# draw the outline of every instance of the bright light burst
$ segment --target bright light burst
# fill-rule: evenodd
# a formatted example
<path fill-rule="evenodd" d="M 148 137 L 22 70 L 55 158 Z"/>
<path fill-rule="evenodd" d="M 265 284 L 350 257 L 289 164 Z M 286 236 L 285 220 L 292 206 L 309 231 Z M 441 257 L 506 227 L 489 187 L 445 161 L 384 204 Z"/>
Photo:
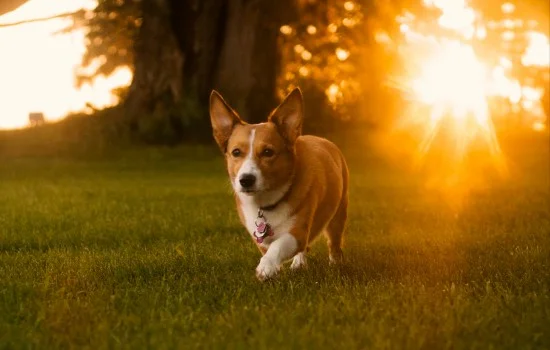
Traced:
<path fill-rule="evenodd" d="M 464 45 L 456 41 L 451 41 L 441 45 L 441 49 L 436 52 L 424 62 L 419 76 L 412 83 L 413 90 L 421 101 L 432 105 L 443 104 L 452 109 L 454 115 L 461 116 L 468 110 L 479 112 L 486 107 L 485 94 L 485 70 L 477 58 L 471 46 Z"/>
<path fill-rule="evenodd" d="M 525 53 L 522 58 L 522 63 L 526 66 L 539 66 L 546 67 L 550 66 L 550 42 L 549 38 L 545 34 L 538 32 L 531 31 L 527 35 L 529 44 L 527 48 Z"/>
<path fill-rule="evenodd" d="M 495 8 L 500 15 L 490 14 L 495 17 L 490 20 L 483 17 L 482 13 L 471 6 L 471 0 L 423 0 L 425 6 L 440 9 L 440 14 L 435 22 L 424 20 L 405 10 L 395 17 L 401 37 L 397 40 L 384 30 L 374 31 L 374 40 L 388 52 L 395 50 L 402 54 L 405 67 L 401 67 L 388 80 L 392 85 L 402 89 L 414 98 L 413 104 L 421 104 L 431 111 L 422 115 L 407 116 L 398 124 L 413 120 L 416 125 L 425 125 L 428 130 L 433 130 L 433 124 L 443 123 L 445 119 L 463 120 L 472 119 L 475 123 L 468 123 L 470 129 L 455 128 L 456 137 L 461 132 L 472 134 L 490 134 L 485 138 L 496 144 L 492 123 L 498 119 L 501 126 L 514 119 L 528 125 L 538 132 L 544 130 L 547 124 L 541 99 L 543 93 L 539 76 L 534 77 L 533 72 L 550 66 L 550 42 L 536 20 L 527 18 L 515 18 L 523 11 L 510 2 Z M 285 66 L 294 73 L 285 75 L 287 87 L 279 92 L 283 97 L 289 85 L 294 86 L 296 77 L 306 77 L 313 80 L 319 80 L 329 103 L 336 109 L 351 101 L 360 101 L 363 83 L 355 72 L 355 63 L 361 59 L 361 49 L 354 47 L 353 40 L 343 48 L 338 32 L 369 30 L 369 26 L 362 26 L 364 19 L 357 11 L 360 7 L 355 1 L 344 1 L 344 17 L 331 17 L 326 28 L 328 37 L 320 41 L 335 44 L 336 49 L 325 57 L 318 56 L 327 54 L 322 50 L 316 50 L 315 44 L 299 41 L 288 47 L 292 63 Z M 288 25 L 284 25 L 279 28 L 284 37 L 299 32 Z M 306 33 L 317 36 L 324 31 L 308 23 Z M 318 66 L 326 60 L 330 65 Z M 490 147 L 498 151 L 498 144 Z"/>
<path fill-rule="evenodd" d="M 417 160 L 421 160 L 430 150 L 434 140 L 444 125 L 448 126 L 452 131 L 448 137 L 453 137 L 455 145 L 452 157 L 456 162 L 462 160 L 468 150 L 468 146 L 479 136 L 484 140 L 493 158 L 500 164 L 502 159 L 499 145 L 489 116 L 488 105 L 486 97 L 488 84 L 486 68 L 480 63 L 471 46 L 455 41 L 441 42 L 436 51 L 424 61 L 419 74 L 411 83 L 415 99 L 429 106 L 429 114 L 425 115 L 421 114 L 414 116 L 417 122 L 424 126 L 424 132 L 417 156 Z"/>
<path fill-rule="evenodd" d="M 285 55 L 288 61 L 280 94 L 282 98 L 296 83 L 296 78 L 307 77 L 321 86 L 330 105 L 357 118 L 362 118 L 345 107 L 349 105 L 362 107 L 362 97 L 379 88 L 367 81 L 368 77 L 358 73 L 362 66 L 354 66 L 366 56 L 355 38 L 370 34 L 381 50 L 380 56 L 397 54 L 402 59 L 389 61 L 387 67 L 382 59 L 371 67 L 386 69 L 388 86 L 401 90 L 410 100 L 404 105 L 385 106 L 379 101 L 367 100 L 381 109 L 368 107 L 369 118 L 390 116 L 397 110 L 402 111 L 392 131 L 378 134 L 381 149 L 390 157 L 412 156 L 428 177 L 427 185 L 443 191 L 455 202 L 474 186 L 484 184 L 488 177 L 506 174 L 506 167 L 495 129 L 528 125 L 535 132 L 543 132 L 547 126 L 545 113 L 541 101 L 544 92 L 540 85 L 549 79 L 544 70 L 550 67 L 550 44 L 542 25 L 532 18 L 515 18 L 525 12 L 511 3 L 506 3 L 485 14 L 493 18 L 484 18 L 483 13 L 472 7 L 470 0 L 423 0 L 425 6 L 440 9 L 436 22 L 405 10 L 395 16 L 397 33 L 381 27 L 371 32 L 374 27 L 358 14 L 359 2 L 343 1 L 343 14 L 336 16 L 339 11 L 330 11 L 326 31 L 320 26 L 319 31 L 309 30 L 321 43 L 308 41 L 313 35 L 306 35 L 304 40 L 289 40 Z M 300 31 L 283 25 L 280 32 L 286 37 Z M 334 44 L 334 50 L 327 54 L 326 43 Z M 348 31 L 354 34 L 347 38 Z"/>
<path fill-rule="evenodd" d="M 400 29 L 407 43 L 404 49 L 409 62 L 413 62 L 413 72 L 407 84 L 414 100 L 428 107 L 421 112 L 417 109 L 403 122 L 410 124 L 420 125 L 423 131 L 417 159 L 421 161 L 431 149 L 436 136 L 446 127 L 445 136 L 453 140 L 455 152 L 453 156 L 455 160 L 462 160 L 473 142 L 480 138 L 485 141 L 492 158 L 500 167 L 502 163 L 502 154 L 496 137 L 490 112 L 489 100 L 495 97 L 502 98 L 513 106 L 513 111 L 522 110 L 528 112 L 532 117 L 532 128 L 538 132 L 544 129 L 544 114 L 541 103 L 542 90 L 521 83 L 510 76 L 515 64 L 508 57 L 501 57 L 496 64 L 491 65 L 477 55 L 472 44 L 472 40 L 483 40 L 487 33 L 475 10 L 464 0 L 425 0 L 426 6 L 434 6 L 440 9 L 442 13 L 438 21 L 440 28 L 459 34 L 453 37 L 445 36 L 445 32 L 424 34 L 414 30 L 414 21 L 403 19 Z M 548 37 L 540 32 L 528 32 L 527 37 L 528 46 L 520 61 L 523 66 L 549 67 L 550 63 Z M 514 11 L 511 6 L 504 6 L 502 10 L 507 14 Z"/>
<path fill-rule="evenodd" d="M 425 0 L 424 3 L 428 6 L 433 6 L 439 8 L 442 12 L 442 13 L 438 20 L 439 25 L 443 28 L 450 29 L 462 34 L 465 38 L 471 39 L 475 32 L 474 23 L 476 16 L 474 10 L 469 7 L 466 0 Z"/>

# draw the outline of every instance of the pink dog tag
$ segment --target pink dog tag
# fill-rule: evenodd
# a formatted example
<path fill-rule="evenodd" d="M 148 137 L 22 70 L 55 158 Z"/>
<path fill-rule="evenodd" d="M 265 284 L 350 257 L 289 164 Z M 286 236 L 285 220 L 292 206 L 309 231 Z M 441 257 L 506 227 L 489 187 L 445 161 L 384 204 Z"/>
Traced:
<path fill-rule="evenodd" d="M 262 234 L 266 232 L 268 226 L 265 222 L 261 222 L 257 227 L 256 229 L 258 233 Z"/>
<path fill-rule="evenodd" d="M 256 229 L 253 234 L 259 244 L 263 242 L 265 237 L 268 236 L 272 236 L 275 234 L 270 226 L 266 221 L 265 217 L 263 216 L 263 212 L 261 209 L 258 211 L 258 215 L 256 221 L 255 220 Z"/>

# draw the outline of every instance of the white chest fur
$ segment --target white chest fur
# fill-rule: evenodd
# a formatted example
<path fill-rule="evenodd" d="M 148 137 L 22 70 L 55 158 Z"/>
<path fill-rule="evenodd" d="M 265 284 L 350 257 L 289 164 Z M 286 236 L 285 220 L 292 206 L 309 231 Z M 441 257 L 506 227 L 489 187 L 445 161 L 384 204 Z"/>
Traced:
<path fill-rule="evenodd" d="M 270 226 L 274 233 L 274 236 L 266 237 L 260 245 L 265 248 L 268 248 L 271 243 L 283 235 L 289 233 L 294 223 L 294 218 L 290 216 L 290 208 L 288 204 L 284 203 L 280 203 L 272 210 L 263 212 L 266 221 Z M 259 206 L 250 198 L 241 198 L 241 208 L 245 222 L 246 228 L 249 234 L 253 236 L 254 232 L 256 229 L 256 220 L 258 217 Z"/>

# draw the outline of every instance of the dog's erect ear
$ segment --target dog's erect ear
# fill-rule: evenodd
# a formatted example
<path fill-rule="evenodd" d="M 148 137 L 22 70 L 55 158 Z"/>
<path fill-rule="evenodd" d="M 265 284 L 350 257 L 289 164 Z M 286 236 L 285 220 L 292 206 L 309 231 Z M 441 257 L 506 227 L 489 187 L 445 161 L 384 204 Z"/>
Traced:
<path fill-rule="evenodd" d="M 238 115 L 224 100 L 219 93 L 213 90 L 210 96 L 210 116 L 214 137 L 221 150 L 225 153 L 228 141 L 232 133 L 234 127 L 239 124 L 245 124 Z"/>
<path fill-rule="evenodd" d="M 269 118 L 269 121 L 275 124 L 281 134 L 290 145 L 294 145 L 297 138 L 301 135 L 304 112 L 302 93 L 299 88 L 295 88 L 273 112 Z"/>

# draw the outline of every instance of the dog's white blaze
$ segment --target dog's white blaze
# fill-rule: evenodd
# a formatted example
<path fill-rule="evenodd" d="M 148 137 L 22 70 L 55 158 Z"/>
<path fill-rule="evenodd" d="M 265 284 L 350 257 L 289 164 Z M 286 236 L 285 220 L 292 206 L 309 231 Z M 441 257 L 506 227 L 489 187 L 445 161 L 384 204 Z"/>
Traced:
<path fill-rule="evenodd" d="M 239 180 L 243 174 L 253 174 L 256 178 L 255 190 L 261 190 L 263 185 L 263 180 L 261 172 L 258 167 L 254 158 L 254 145 L 256 130 L 252 129 L 249 136 L 249 148 L 248 153 L 235 178 L 233 186 L 237 192 L 242 190 Z"/>

